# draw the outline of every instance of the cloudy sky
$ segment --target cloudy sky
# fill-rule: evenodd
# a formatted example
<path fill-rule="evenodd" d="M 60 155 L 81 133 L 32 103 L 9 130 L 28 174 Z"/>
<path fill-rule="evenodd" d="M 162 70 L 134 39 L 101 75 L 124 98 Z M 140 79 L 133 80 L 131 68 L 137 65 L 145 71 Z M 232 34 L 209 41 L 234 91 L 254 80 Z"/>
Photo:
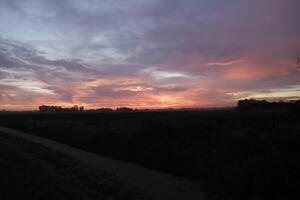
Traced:
<path fill-rule="evenodd" d="M 262 98 L 272 100 L 288 100 L 300 97 L 300 69 L 297 65 L 296 58 L 300 53 L 300 0 L 144 0 L 0 0 L 0 109 L 15 110 L 35 109 L 40 104 L 70 106 L 76 104 L 90 108 L 127 106 L 137 108 L 201 107 L 233 106 L 237 100 L 243 98 Z"/>

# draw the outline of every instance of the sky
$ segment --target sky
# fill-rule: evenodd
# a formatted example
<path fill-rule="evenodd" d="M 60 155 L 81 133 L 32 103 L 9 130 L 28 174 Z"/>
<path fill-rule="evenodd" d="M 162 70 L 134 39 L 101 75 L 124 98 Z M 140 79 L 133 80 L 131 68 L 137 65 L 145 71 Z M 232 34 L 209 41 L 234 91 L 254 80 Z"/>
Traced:
<path fill-rule="evenodd" d="M 296 59 L 300 52 L 300 0 L 139 0 L 0 0 L 0 110 L 34 110 L 40 105 L 59 105 L 68 107 L 77 104 L 88 108 L 111 107 L 154 108 L 219 107 L 235 105 L 237 100 L 247 98 L 266 99 L 271 101 L 296 99 L 300 97 L 300 69 L 297 65 Z"/>

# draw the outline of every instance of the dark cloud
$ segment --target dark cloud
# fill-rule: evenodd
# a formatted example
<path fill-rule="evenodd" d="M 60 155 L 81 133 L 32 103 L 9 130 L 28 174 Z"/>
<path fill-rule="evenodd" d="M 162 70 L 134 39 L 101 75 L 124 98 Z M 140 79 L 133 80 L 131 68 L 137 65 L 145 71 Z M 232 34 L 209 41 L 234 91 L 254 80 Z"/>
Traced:
<path fill-rule="evenodd" d="M 29 45 L 28 44 L 1 38 L 0 36 L 0 67 L 5 68 L 17 68 L 21 67 L 26 68 L 33 68 L 33 69 L 41 67 L 57 67 L 64 68 L 71 71 L 90 72 L 94 72 L 93 70 L 89 69 L 79 62 L 81 60 L 65 60 L 61 59 L 53 60 L 47 59 L 44 55 L 43 57 L 43 52 L 39 52 Z"/>

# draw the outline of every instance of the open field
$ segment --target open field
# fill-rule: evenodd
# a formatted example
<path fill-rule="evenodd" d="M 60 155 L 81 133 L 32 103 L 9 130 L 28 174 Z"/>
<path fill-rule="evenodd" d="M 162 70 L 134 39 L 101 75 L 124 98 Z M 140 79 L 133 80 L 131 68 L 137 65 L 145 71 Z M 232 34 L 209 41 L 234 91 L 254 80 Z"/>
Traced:
<path fill-rule="evenodd" d="M 276 199 L 281 199 L 288 196 L 299 195 L 300 165 L 300 120 L 299 113 L 287 110 L 267 111 L 248 111 L 242 112 L 235 110 L 209 110 L 211 111 L 134 112 L 112 113 L 6 113 L 0 115 L 0 126 L 4 126 L 45 137 L 85 150 L 117 159 L 133 162 L 151 168 L 193 180 L 199 180 L 205 184 L 207 193 L 216 194 L 222 197 L 244 198 L 257 197 Z"/>

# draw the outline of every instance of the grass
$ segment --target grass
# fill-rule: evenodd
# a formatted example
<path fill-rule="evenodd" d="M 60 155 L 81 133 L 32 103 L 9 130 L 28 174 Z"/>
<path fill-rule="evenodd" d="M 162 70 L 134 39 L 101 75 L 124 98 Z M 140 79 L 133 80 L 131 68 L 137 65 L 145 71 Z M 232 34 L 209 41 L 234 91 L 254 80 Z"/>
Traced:
<path fill-rule="evenodd" d="M 0 135 L 0 200 L 20 199 L 25 200 L 46 200 L 50 199 L 63 200 L 89 200 L 104 199 L 119 200 L 146 199 L 143 193 L 133 188 L 124 185 L 111 175 L 103 172 L 93 170 L 82 164 L 74 160 L 59 153 L 51 151 L 40 145 L 32 143 L 10 136 L 4 135 Z"/>
<path fill-rule="evenodd" d="M 243 199 L 255 197 L 278 199 L 290 196 L 300 196 L 298 191 L 300 176 L 300 122 L 299 113 L 287 110 L 269 111 L 209 110 L 211 111 L 177 112 L 141 112 L 119 113 L 27 113 L 18 114 L 14 113 L 0 115 L 0 125 L 21 130 L 48 138 L 79 148 L 115 158 L 132 162 L 189 179 L 200 180 L 205 184 L 208 193 L 216 194 L 223 198 L 231 197 L 238 199 Z"/>

